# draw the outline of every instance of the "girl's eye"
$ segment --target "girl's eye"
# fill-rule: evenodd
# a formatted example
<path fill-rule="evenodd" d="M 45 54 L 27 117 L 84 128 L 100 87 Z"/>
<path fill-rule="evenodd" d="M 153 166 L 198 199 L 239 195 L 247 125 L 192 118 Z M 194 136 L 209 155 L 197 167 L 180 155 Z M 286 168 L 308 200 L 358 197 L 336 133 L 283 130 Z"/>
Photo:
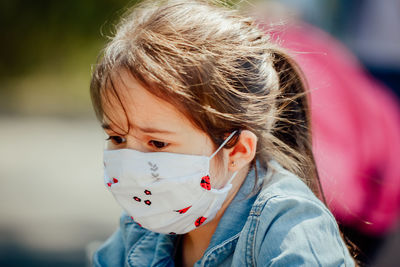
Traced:
<path fill-rule="evenodd" d="M 105 140 L 111 140 L 112 143 L 116 145 L 122 144 L 122 143 L 126 142 L 126 139 L 124 137 L 120 136 L 110 136 Z"/>
<path fill-rule="evenodd" d="M 160 149 L 164 148 L 169 145 L 168 143 L 154 140 L 150 140 L 149 143 L 150 145 L 155 147 L 156 149 Z"/>

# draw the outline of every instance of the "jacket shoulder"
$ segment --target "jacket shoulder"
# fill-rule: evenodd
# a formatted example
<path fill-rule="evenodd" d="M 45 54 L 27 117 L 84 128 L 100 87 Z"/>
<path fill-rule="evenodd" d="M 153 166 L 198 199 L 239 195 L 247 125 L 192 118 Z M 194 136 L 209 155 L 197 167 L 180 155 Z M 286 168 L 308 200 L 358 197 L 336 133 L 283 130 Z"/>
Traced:
<path fill-rule="evenodd" d="M 254 260 L 256 265 L 263 266 L 267 263 L 273 266 L 285 266 L 289 265 L 308 266 L 354 266 L 354 263 L 342 239 L 335 219 L 328 209 L 298 177 L 276 164 L 275 170 L 266 177 L 266 181 L 250 212 L 250 217 L 256 221 L 254 243 Z"/>

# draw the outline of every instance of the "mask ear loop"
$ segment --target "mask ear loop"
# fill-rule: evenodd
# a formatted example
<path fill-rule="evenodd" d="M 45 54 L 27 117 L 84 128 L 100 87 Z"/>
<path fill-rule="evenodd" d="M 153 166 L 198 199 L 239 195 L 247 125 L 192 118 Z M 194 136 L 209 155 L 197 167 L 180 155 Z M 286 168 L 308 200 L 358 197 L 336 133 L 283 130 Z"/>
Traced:
<path fill-rule="evenodd" d="M 224 141 L 214 153 L 210 156 L 210 160 L 225 146 L 228 141 L 229 143 L 229 141 L 237 132 L 237 130 L 236 130 L 232 132 Z M 239 171 L 235 171 L 231 177 L 226 184 L 228 185 L 231 184 L 232 180 L 234 179 L 238 172 Z"/>
<path fill-rule="evenodd" d="M 238 131 L 236 130 L 232 132 L 224 141 L 219 147 L 209 158 L 212 159 L 226 144 L 236 133 Z"/>

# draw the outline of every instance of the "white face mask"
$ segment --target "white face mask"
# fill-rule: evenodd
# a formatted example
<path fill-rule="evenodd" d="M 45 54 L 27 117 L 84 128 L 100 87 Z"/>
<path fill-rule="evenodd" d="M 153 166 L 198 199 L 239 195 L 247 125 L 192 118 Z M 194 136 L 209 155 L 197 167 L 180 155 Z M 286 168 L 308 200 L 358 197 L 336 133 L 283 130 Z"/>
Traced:
<path fill-rule="evenodd" d="M 218 153 L 233 136 L 236 132 L 235 130 L 210 157 L 163 152 L 157 152 L 145 153 L 130 149 L 110 150 L 104 150 L 104 161 L 105 171 L 104 176 L 105 182 L 117 201 L 128 214 L 141 226 L 152 231 L 167 234 L 183 234 L 211 221 L 219 210 L 232 186 L 231 182 L 237 173 L 235 172 L 224 187 L 220 189 L 211 188 L 209 169 L 211 159 Z"/>

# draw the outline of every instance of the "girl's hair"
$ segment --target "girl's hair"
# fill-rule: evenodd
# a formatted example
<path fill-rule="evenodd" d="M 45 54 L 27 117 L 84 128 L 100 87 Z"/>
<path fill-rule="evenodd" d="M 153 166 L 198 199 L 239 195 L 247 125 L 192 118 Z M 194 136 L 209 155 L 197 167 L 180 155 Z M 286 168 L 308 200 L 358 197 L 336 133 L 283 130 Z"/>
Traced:
<path fill-rule="evenodd" d="M 120 70 L 125 69 L 151 93 L 171 103 L 191 120 L 194 125 L 208 134 L 216 145 L 221 144 L 226 135 L 234 130 L 250 130 L 259 138 L 255 158 L 263 167 L 268 167 L 268 162 L 273 158 L 284 167 L 298 176 L 308 185 L 317 196 L 322 196 L 317 172 L 311 148 L 310 118 L 306 90 L 306 83 L 296 63 L 281 49 L 272 42 L 267 34 L 260 30 L 252 19 L 240 16 L 234 11 L 206 1 L 181 0 L 173 1 L 145 1 L 128 12 L 117 27 L 115 35 L 104 49 L 104 53 L 94 68 L 91 83 L 91 96 L 96 114 L 101 122 L 108 114 L 104 114 L 103 108 L 111 94 L 118 96 L 114 84 Z"/>

